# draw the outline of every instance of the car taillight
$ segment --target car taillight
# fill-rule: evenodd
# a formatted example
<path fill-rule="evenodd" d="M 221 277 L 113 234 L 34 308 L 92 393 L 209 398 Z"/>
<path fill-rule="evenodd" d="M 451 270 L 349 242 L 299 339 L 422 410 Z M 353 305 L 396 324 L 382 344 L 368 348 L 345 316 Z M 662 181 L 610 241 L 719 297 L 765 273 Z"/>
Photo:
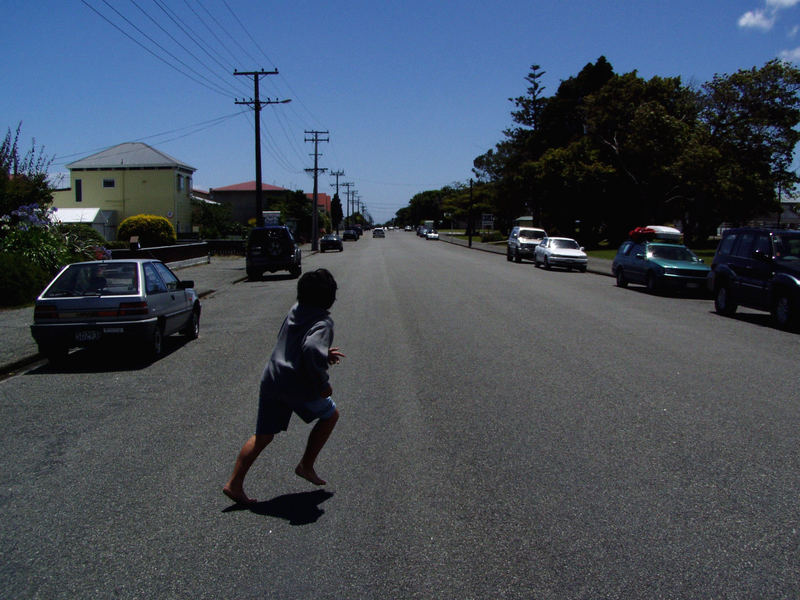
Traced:
<path fill-rule="evenodd" d="M 36 305 L 34 311 L 34 320 L 45 319 L 57 319 L 59 316 L 57 308 L 55 305 Z"/>
<path fill-rule="evenodd" d="M 149 311 L 148 306 L 146 301 L 141 301 L 139 302 L 124 302 L 120 303 L 117 315 L 122 316 L 147 315 Z"/>

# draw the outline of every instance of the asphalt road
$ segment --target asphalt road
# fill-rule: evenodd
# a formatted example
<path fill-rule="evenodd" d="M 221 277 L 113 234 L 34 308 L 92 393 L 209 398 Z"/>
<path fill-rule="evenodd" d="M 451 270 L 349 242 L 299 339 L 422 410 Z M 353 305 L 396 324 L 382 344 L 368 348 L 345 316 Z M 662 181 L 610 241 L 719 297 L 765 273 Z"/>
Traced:
<path fill-rule="evenodd" d="M 282 319 L 294 297 L 296 281 L 279 275 L 221 287 L 205 300 L 200 340 L 169 339 L 167 356 L 150 366 L 129 367 L 123 358 L 78 351 L 58 370 L 43 365 L 0 383 L 3 438 L 0 460 L 0 598 L 775 598 L 800 596 L 797 352 L 800 336 L 771 329 L 767 316 L 748 311 L 733 319 L 716 316 L 708 299 L 648 295 L 634 288 L 618 289 L 609 277 L 547 270 L 394 231 L 385 238 L 347 242 L 344 252 L 306 256 L 304 268 L 328 267 L 339 281 L 335 342 L 347 356 L 331 375 L 341 419 L 317 466 L 330 485 L 317 489 L 292 474 L 309 428 L 297 420 L 265 450 L 246 481 L 247 493 L 262 500 L 253 510 L 237 509 L 220 493 L 239 448 L 254 427 L 257 381 Z"/>

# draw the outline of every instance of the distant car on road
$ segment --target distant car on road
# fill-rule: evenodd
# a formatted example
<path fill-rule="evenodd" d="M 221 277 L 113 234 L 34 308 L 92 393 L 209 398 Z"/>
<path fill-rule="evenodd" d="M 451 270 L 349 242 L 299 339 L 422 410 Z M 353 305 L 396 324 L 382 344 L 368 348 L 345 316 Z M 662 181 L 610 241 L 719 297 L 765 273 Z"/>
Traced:
<path fill-rule="evenodd" d="M 327 234 L 320 239 L 320 252 L 324 252 L 327 250 L 334 250 L 343 251 L 343 244 L 342 239 L 335 234 Z"/>
<path fill-rule="evenodd" d="M 439 239 L 439 235 L 438 231 L 437 231 L 433 229 L 427 231 L 425 235 L 426 239 L 431 240 L 437 240 Z"/>
<path fill-rule="evenodd" d="M 507 261 L 521 262 L 524 257 L 533 261 L 536 246 L 547 236 L 546 231 L 539 228 L 515 226 L 511 231 L 507 243 Z"/>
<path fill-rule="evenodd" d="M 357 241 L 358 239 L 358 235 L 356 231 L 352 229 L 348 229 L 343 231 L 342 238 L 344 240 L 350 240 Z"/>
<path fill-rule="evenodd" d="M 570 238 L 558 237 L 545 237 L 540 244 L 536 246 L 534 253 L 534 262 L 537 267 L 542 263 L 547 270 L 553 267 L 561 267 L 569 270 L 576 269 L 582 272 L 586 272 L 588 261 L 587 256 L 583 249 L 576 240 Z"/>
<path fill-rule="evenodd" d="M 288 270 L 295 278 L 301 274 L 301 251 L 287 226 L 266 226 L 253 228 L 249 234 L 246 246 L 246 272 L 250 280 L 260 279 L 265 271 L 272 273 L 281 270 Z"/>
<path fill-rule="evenodd" d="M 372 237 L 375 238 L 385 238 L 385 233 L 384 229 L 380 228 L 375 228 L 373 231 Z"/>
<path fill-rule="evenodd" d="M 47 286 L 35 302 L 33 323 L 30 330 L 41 353 L 53 362 L 66 356 L 70 348 L 91 346 L 110 341 L 131 340 L 144 358 L 156 359 L 162 354 L 164 337 L 180 332 L 190 339 L 198 338 L 201 307 L 192 280 L 182 281 L 162 262 L 150 259 L 122 259 L 116 260 L 79 262 L 65 266 Z"/>

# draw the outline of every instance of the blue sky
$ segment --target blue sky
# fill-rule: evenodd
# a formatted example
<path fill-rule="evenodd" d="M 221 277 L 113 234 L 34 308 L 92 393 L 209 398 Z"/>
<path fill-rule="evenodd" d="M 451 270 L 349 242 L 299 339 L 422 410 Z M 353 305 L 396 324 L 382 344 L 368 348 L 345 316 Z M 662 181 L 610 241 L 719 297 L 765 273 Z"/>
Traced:
<path fill-rule="evenodd" d="M 524 94 L 530 65 L 538 63 L 544 72 L 545 95 L 555 94 L 558 84 L 603 54 L 619 74 L 635 70 L 642 76 L 680 76 L 685 83 L 700 85 L 716 75 L 759 66 L 776 57 L 800 63 L 800 0 L 597 0 L 395 1 L 111 0 L 1 0 L 0 36 L 7 50 L 0 71 L 0 125 L 14 129 L 21 120 L 23 149 L 34 139 L 54 160 L 52 173 L 67 172 L 64 165 L 121 142 L 142 141 L 196 168 L 194 186 L 203 190 L 255 179 L 253 112 L 234 101 L 253 97 L 252 79 L 234 76 L 232 71 L 279 70 L 279 74 L 261 78 L 261 99 L 292 99 L 291 103 L 265 106 L 262 112 L 262 169 L 264 183 L 312 192 L 313 143 L 306 143 L 305 130 L 329 131 L 329 142 L 320 144 L 320 167 L 345 172 L 340 182 L 350 182 L 377 223 L 391 218 L 415 193 L 470 179 L 473 159 L 502 139 L 502 130 L 511 126 L 509 98 Z M 332 194 L 333 176 L 322 174 L 319 189 Z"/>

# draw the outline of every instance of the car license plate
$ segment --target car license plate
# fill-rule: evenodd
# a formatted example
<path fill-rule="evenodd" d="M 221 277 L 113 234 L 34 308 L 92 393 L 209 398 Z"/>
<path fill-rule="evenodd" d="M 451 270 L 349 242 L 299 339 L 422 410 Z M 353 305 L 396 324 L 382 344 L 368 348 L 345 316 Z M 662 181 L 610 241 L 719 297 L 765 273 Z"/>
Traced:
<path fill-rule="evenodd" d="M 84 342 L 95 341 L 99 340 L 101 336 L 101 332 L 96 330 L 83 330 L 75 332 L 75 338 L 76 342 Z"/>
<path fill-rule="evenodd" d="M 686 284 L 687 288 L 691 289 L 695 289 L 700 287 L 700 284 L 695 282 L 690 282 Z"/>
<path fill-rule="evenodd" d="M 122 327 L 104 327 L 103 329 L 103 333 L 122 333 L 124 332 L 124 328 Z"/>

